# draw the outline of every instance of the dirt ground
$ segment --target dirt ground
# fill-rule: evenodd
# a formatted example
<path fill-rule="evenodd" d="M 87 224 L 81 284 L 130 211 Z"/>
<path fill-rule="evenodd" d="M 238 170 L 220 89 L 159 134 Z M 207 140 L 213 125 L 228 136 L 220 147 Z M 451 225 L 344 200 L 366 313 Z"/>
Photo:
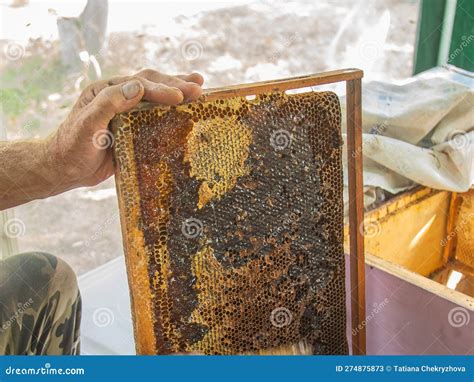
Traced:
<path fill-rule="evenodd" d="M 297 75 L 345 67 L 360 67 L 366 70 L 366 78 L 390 81 L 411 76 L 418 9 L 418 0 L 396 0 L 360 1 L 328 0 L 315 2 L 258 2 L 206 11 L 193 16 L 181 16 L 177 13 L 174 19 L 175 27 L 166 34 L 158 33 L 155 25 L 144 25 L 136 31 L 116 32 L 110 33 L 108 47 L 99 58 L 104 76 L 127 74 L 145 67 L 152 67 L 171 74 L 198 71 L 204 75 L 208 87 Z M 77 189 L 49 199 L 33 202 L 15 209 L 15 215 L 25 223 L 25 234 L 18 239 L 21 251 L 40 250 L 53 253 L 65 259 L 79 275 L 101 265 L 123 253 L 114 179 L 110 179 L 99 186 L 88 189 Z M 19 106 L 20 112 L 2 115 L 10 139 L 43 136 L 54 130 L 67 113 L 78 93 L 74 86 L 78 76 L 65 75 L 56 83 L 39 82 L 38 96 Z M 41 70 L 33 70 L 31 74 L 23 68 L 16 77 L 10 73 L 21 64 L 17 61 L 2 63 L 2 87 L 19 87 L 34 83 L 28 76 L 42 77 L 58 58 L 58 42 L 39 39 L 30 42 L 26 47 L 24 61 L 37 56 L 41 58 Z M 43 97 L 42 88 L 47 88 L 50 94 Z"/>

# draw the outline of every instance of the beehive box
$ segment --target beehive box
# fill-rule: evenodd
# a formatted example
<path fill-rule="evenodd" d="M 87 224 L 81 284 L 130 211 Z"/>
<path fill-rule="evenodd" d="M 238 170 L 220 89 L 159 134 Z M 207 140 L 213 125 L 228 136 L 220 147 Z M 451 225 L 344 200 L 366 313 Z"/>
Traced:
<path fill-rule="evenodd" d="M 340 107 L 337 96 L 330 92 L 298 94 L 275 93 L 259 95 L 251 100 L 241 97 L 199 102 L 172 107 L 146 106 L 119 116 L 111 123 L 115 141 L 116 177 L 137 350 L 139 354 L 197 353 L 210 354 L 347 354 L 344 278 L 343 219 Z"/>
<path fill-rule="evenodd" d="M 367 316 L 365 322 L 367 330 L 367 354 L 473 354 L 474 332 L 474 272 L 473 268 L 474 250 L 474 190 L 460 194 L 420 187 L 398 196 L 365 215 L 366 281 Z M 348 245 L 348 227 L 346 227 L 346 248 Z"/>

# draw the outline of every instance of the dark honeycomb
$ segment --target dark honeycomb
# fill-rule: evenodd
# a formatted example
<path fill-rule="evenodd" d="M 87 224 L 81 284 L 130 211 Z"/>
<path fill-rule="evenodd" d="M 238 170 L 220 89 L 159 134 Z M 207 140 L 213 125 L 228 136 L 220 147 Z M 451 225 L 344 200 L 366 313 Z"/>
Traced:
<path fill-rule="evenodd" d="M 120 115 L 113 122 L 117 183 L 138 354 L 194 353 L 215 354 L 347 354 L 343 241 L 343 190 L 341 155 L 340 108 L 337 96 L 332 92 L 293 94 L 275 93 L 257 96 L 254 100 L 239 98 L 187 104 L 176 107 L 149 107 Z"/>

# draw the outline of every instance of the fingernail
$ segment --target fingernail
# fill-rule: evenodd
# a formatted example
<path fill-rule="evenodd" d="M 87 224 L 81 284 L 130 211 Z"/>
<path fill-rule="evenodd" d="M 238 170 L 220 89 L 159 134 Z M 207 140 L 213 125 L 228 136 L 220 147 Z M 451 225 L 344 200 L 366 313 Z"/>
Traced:
<path fill-rule="evenodd" d="M 134 80 L 126 83 L 122 86 L 122 90 L 124 97 L 128 100 L 135 98 L 140 92 L 141 90 L 141 85 L 139 81 Z"/>
<path fill-rule="evenodd" d="M 180 95 L 184 101 L 184 94 L 179 88 L 171 87 L 169 88 L 173 89 L 176 93 L 180 94 Z"/>

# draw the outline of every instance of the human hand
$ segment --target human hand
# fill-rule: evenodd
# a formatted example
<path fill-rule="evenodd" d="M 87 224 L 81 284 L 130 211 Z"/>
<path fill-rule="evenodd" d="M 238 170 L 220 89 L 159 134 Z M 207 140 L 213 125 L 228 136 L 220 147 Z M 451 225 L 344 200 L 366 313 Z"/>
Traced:
<path fill-rule="evenodd" d="M 68 185 L 68 189 L 76 187 L 96 185 L 108 178 L 114 173 L 111 148 L 112 138 L 107 129 L 109 123 L 116 114 L 127 111 L 137 105 L 141 99 L 166 105 L 176 105 L 184 101 L 196 100 L 202 93 L 201 86 L 204 80 L 201 75 L 195 73 L 187 75 L 170 76 L 150 69 L 146 69 L 132 76 L 114 78 L 110 80 L 98 81 L 88 86 L 82 93 L 70 113 L 57 131 L 46 140 L 45 145 L 46 154 L 52 162 L 52 166 Z"/>

